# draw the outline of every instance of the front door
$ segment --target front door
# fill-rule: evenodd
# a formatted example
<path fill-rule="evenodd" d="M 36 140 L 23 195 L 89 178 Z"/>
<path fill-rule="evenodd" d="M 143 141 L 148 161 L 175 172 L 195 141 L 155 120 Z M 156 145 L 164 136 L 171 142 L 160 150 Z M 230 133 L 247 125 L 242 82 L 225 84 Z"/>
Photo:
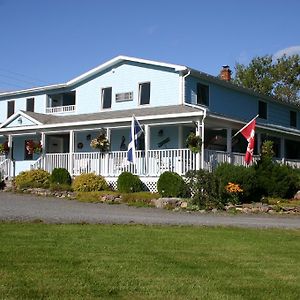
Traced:
<path fill-rule="evenodd" d="M 63 153 L 63 137 L 55 136 L 49 136 L 48 139 L 48 153 Z"/>

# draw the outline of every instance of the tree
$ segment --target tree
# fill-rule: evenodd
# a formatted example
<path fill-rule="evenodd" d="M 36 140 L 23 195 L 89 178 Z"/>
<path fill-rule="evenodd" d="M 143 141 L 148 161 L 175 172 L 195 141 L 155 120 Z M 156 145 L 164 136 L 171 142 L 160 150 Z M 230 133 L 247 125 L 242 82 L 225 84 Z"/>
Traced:
<path fill-rule="evenodd" d="M 271 55 L 266 55 L 261 57 L 256 57 L 252 59 L 248 66 L 242 64 L 236 63 L 235 70 L 235 77 L 233 82 L 239 85 L 253 90 L 259 93 L 277 98 L 279 100 L 300 104 L 300 56 L 298 55 L 287 56 L 285 55 L 275 60 Z"/>

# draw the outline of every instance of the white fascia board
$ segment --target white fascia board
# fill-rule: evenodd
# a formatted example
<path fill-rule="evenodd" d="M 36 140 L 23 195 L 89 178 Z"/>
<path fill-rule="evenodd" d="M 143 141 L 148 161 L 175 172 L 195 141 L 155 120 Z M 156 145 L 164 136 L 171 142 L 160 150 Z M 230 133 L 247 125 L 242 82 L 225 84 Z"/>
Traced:
<path fill-rule="evenodd" d="M 43 91 L 54 89 L 57 89 L 66 87 L 66 84 L 64 83 L 62 84 L 58 84 L 46 86 L 32 88 L 21 90 L 0 93 L 0 97 L 5 96 L 16 96 L 21 95 L 25 93 L 31 93 Z"/>
<path fill-rule="evenodd" d="M 65 123 L 47 124 L 38 126 L 22 127 L 13 128 L 12 130 L 4 129 L 5 128 L 0 128 L 0 134 L 3 132 L 12 131 L 16 131 L 37 130 L 57 128 L 60 132 L 60 128 L 71 127 L 81 126 L 98 125 L 110 123 L 115 123 L 130 122 L 132 119 L 132 117 L 128 117 L 124 118 L 113 119 L 101 120 L 96 120 L 81 122 L 83 121 L 77 122 Z M 162 115 L 138 117 L 139 122 L 140 121 L 146 121 L 155 119 L 156 120 L 164 119 L 165 120 L 177 118 L 183 118 L 200 117 L 204 115 L 200 112 L 190 112 L 188 113 L 164 114 Z M 168 124 L 168 122 L 164 123 Z"/>
<path fill-rule="evenodd" d="M 72 85 L 93 75 L 110 67 L 122 61 L 128 61 L 157 66 L 165 67 L 173 69 L 176 71 L 183 71 L 187 69 L 187 67 L 185 66 L 154 61 L 150 60 L 135 58 L 136 57 L 122 56 L 122 55 L 114 58 L 81 75 L 67 82 L 67 85 Z"/>
<path fill-rule="evenodd" d="M 23 117 L 38 125 L 42 125 L 42 123 L 35 119 L 31 117 L 22 111 L 19 111 L 17 112 L 11 116 L 4 122 L 0 125 L 0 128 L 2 128 L 16 119 L 20 116 L 24 116 Z"/>
<path fill-rule="evenodd" d="M 256 128 L 267 130 L 290 135 L 294 135 L 298 137 L 300 137 L 300 132 L 299 130 L 290 128 L 286 129 L 283 127 L 273 124 L 268 124 L 268 125 L 256 123 Z M 241 124 L 241 126 L 245 125 L 247 122 L 245 121 L 237 120 L 226 117 L 214 115 L 212 113 L 209 117 L 233 123 Z"/>

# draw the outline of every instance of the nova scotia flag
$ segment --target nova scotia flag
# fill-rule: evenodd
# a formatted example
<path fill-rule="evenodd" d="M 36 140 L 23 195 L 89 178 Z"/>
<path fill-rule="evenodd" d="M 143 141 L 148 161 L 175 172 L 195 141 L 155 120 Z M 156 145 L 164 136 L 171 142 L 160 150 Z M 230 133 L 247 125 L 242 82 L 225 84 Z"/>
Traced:
<path fill-rule="evenodd" d="M 143 132 L 143 130 L 140 124 L 133 114 L 132 118 L 131 127 L 131 132 L 129 142 L 130 140 L 128 147 L 127 160 L 132 163 L 135 164 L 136 155 L 135 154 L 136 149 L 137 151 L 138 145 L 138 139 L 141 135 Z"/>

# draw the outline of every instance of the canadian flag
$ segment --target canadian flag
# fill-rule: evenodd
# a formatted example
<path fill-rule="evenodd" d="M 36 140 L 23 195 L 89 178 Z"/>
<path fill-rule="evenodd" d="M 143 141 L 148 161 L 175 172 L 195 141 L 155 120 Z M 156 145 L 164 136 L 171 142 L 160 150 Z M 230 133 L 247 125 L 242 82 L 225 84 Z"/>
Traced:
<path fill-rule="evenodd" d="M 254 149 L 255 140 L 255 136 L 256 118 L 259 116 L 257 116 L 253 119 L 242 128 L 238 133 L 240 133 L 247 139 L 248 143 L 248 144 L 245 156 L 245 160 L 246 164 L 250 164 L 252 161 Z"/>

